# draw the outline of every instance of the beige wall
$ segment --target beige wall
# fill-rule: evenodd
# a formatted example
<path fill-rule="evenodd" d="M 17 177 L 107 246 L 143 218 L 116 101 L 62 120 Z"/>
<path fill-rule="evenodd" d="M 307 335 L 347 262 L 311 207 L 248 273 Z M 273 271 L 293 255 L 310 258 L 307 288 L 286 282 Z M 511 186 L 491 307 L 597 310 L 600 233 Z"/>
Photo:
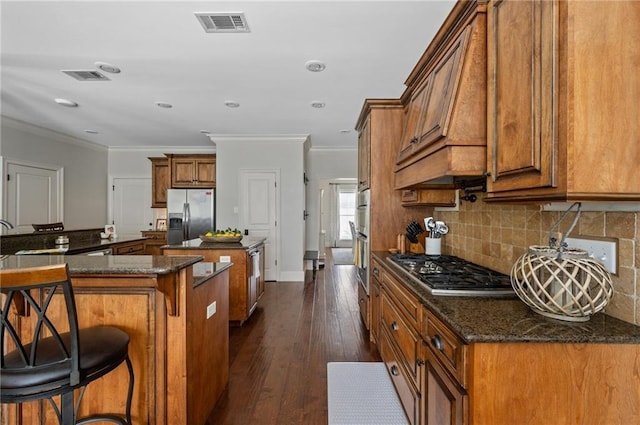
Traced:
<path fill-rule="evenodd" d="M 450 230 L 443 238 L 443 252 L 463 258 L 508 274 L 514 261 L 526 252 L 527 247 L 531 245 L 548 245 L 548 230 L 559 218 L 562 212 L 542 212 L 537 205 L 529 206 L 490 204 L 482 201 L 481 195 L 476 203 L 461 202 L 460 212 L 435 212 L 434 217 L 447 223 Z M 618 238 L 619 262 L 618 276 L 613 276 L 614 294 L 613 299 L 606 308 L 606 313 L 622 320 L 640 325 L 640 212 L 581 212 L 580 220 L 570 236 L 602 236 Z M 560 230 L 565 232 L 573 219 L 573 212 L 561 222 Z"/>

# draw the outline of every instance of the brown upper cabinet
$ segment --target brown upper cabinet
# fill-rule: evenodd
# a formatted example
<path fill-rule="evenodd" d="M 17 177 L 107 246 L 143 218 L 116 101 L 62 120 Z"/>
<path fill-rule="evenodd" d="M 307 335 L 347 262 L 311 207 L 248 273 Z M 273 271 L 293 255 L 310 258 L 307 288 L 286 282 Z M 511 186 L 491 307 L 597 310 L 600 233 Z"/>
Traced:
<path fill-rule="evenodd" d="M 216 156 L 208 154 L 199 155 L 181 154 L 167 154 L 170 160 L 171 172 L 171 188 L 183 188 L 216 187 Z"/>
<path fill-rule="evenodd" d="M 402 98 L 405 105 L 405 120 L 395 172 L 395 189 L 417 188 L 426 182 L 445 177 L 463 177 L 483 176 L 486 166 L 486 1 L 470 1 L 457 3 L 405 82 L 407 88 Z"/>
<path fill-rule="evenodd" d="M 167 190 L 170 186 L 170 176 L 169 159 L 166 157 L 152 157 L 148 159 L 151 161 L 152 173 L 152 201 L 151 208 L 166 208 L 167 196 L 166 194 Z"/>
<path fill-rule="evenodd" d="M 640 2 L 596 2 L 495 0 L 490 3 L 488 13 L 488 143 L 487 168 L 490 173 L 487 201 L 551 201 L 555 200 L 640 201 L 640 124 L 638 102 L 640 98 L 640 52 L 632 37 L 640 33 Z"/>

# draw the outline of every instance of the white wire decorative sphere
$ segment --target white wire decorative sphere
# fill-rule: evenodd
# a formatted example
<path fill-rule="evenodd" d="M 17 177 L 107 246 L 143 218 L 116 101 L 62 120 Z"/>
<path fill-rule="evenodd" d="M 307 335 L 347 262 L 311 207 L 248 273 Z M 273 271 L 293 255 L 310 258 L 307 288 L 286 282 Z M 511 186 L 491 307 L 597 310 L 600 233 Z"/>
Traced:
<path fill-rule="evenodd" d="M 602 264 L 589 256 L 585 250 L 569 249 L 563 251 L 547 246 L 530 246 L 528 252 L 516 260 L 511 271 L 511 283 L 517 296 L 535 312 L 548 317 L 562 320 L 579 322 L 588 321 L 592 315 L 602 310 L 611 299 L 613 291 L 611 276 Z"/>

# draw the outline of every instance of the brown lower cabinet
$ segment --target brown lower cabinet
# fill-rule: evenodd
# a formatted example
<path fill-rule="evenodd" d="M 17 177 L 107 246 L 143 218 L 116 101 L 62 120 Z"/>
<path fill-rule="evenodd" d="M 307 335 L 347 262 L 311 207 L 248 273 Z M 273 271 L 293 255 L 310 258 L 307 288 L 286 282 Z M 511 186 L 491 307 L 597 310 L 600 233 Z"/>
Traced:
<path fill-rule="evenodd" d="M 145 254 L 145 241 L 141 239 L 141 240 L 119 243 L 111 245 L 113 255 L 141 255 Z"/>
<path fill-rule="evenodd" d="M 379 350 L 411 425 L 485 425 L 508 424 L 531 425 L 562 424 L 617 424 L 640 423 L 640 395 L 638 391 L 640 379 L 640 345 L 619 343 L 487 342 L 467 343 L 448 326 L 403 283 L 384 262 L 374 257 L 371 263 L 373 295 L 370 300 L 373 321 L 380 321 L 371 324 Z M 381 296 L 375 297 L 375 291 L 379 285 Z"/>
<path fill-rule="evenodd" d="M 144 255 L 162 255 L 161 246 L 166 245 L 167 241 L 166 231 L 141 231 L 142 237 L 146 238 L 144 242 Z"/>

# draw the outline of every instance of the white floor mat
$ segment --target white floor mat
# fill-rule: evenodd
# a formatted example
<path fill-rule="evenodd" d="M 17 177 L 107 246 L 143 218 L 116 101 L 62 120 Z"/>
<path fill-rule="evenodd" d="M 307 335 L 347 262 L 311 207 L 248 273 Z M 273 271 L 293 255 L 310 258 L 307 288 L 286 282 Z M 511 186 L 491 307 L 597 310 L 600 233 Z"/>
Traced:
<path fill-rule="evenodd" d="M 328 425 L 404 425 L 408 424 L 403 408 L 383 362 L 329 362 L 327 366 L 328 388 Z"/>

